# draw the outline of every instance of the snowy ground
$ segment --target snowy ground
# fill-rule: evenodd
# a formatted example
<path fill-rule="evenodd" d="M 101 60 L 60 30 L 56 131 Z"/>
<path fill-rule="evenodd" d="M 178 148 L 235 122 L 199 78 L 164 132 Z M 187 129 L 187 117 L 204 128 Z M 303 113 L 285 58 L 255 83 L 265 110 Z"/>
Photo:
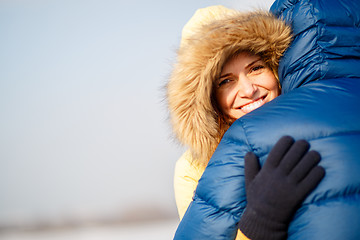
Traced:
<path fill-rule="evenodd" d="M 178 223 L 178 220 L 168 220 L 166 221 L 161 221 L 150 223 L 145 223 L 121 226 L 105 226 L 85 227 L 72 229 L 60 230 L 27 231 L 15 232 L 0 232 L 0 239 L 3 240 L 136 240 L 144 239 L 149 240 L 172 240 Z"/>

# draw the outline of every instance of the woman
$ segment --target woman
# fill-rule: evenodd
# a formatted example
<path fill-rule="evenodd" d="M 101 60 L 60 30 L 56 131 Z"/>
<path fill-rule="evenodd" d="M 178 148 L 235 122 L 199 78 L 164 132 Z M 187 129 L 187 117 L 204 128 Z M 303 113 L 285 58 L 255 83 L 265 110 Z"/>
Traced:
<path fill-rule="evenodd" d="M 247 52 L 260 58 L 266 69 L 271 71 L 276 79 L 278 64 L 280 58 L 291 42 L 291 29 L 282 22 L 267 12 L 257 12 L 243 13 L 220 6 L 214 6 L 198 10 L 184 27 L 178 57 L 169 82 L 167 86 L 167 95 L 172 125 L 177 138 L 184 144 L 189 146 L 192 157 L 201 165 L 206 165 L 222 136 L 234 119 L 224 114 L 219 108 L 214 91 L 216 91 L 215 85 L 220 76 L 223 64 L 233 56 L 242 52 Z M 278 88 L 277 94 L 281 93 Z"/>
<path fill-rule="evenodd" d="M 183 239 L 231 239 L 234 229 L 246 214 L 249 206 L 249 198 L 246 180 L 246 171 L 244 176 L 244 158 L 246 170 L 246 152 L 253 151 L 264 165 L 268 162 L 268 155 L 274 144 L 281 136 L 288 134 L 297 139 L 306 139 L 322 156 L 322 164 L 326 170 L 326 177 L 311 194 L 307 196 L 291 220 L 287 233 L 289 239 L 360 239 L 360 180 L 359 176 L 360 134 L 360 53 L 360 2 L 349 0 L 297 0 L 276 0 L 270 11 L 292 26 L 293 41 L 283 56 L 279 65 L 279 77 L 283 94 L 270 102 L 235 121 L 223 136 L 199 181 L 192 201 L 179 226 L 176 239 L 183 234 Z M 258 184 L 277 187 L 277 185 L 261 179 Z M 280 227 L 284 232 L 284 226 Z"/>
<path fill-rule="evenodd" d="M 168 85 L 168 98 L 171 118 L 175 133 L 181 142 L 189 146 L 189 150 L 179 159 L 176 165 L 174 181 L 176 201 L 180 218 L 182 218 L 191 201 L 199 179 L 203 173 L 208 162 L 225 132 L 234 121 L 277 97 L 281 92 L 277 74 L 277 70 L 280 57 L 290 44 L 291 38 L 291 32 L 290 28 L 267 12 L 258 12 L 242 13 L 219 6 L 215 6 L 198 10 L 184 28 L 181 44 L 178 54 L 178 60 Z M 239 238 L 247 239 L 240 233 Z"/>

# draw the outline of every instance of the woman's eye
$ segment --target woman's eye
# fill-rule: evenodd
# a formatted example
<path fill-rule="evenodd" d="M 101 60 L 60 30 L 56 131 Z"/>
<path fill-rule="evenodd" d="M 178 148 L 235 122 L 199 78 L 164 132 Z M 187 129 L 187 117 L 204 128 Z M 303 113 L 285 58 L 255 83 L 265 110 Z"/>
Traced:
<path fill-rule="evenodd" d="M 228 79 L 223 79 L 219 81 L 218 87 L 220 87 L 230 82 L 232 80 Z"/>
<path fill-rule="evenodd" d="M 261 70 L 265 68 L 265 66 L 261 65 L 256 65 L 258 66 L 254 66 L 251 70 L 250 72 L 255 72 Z"/>

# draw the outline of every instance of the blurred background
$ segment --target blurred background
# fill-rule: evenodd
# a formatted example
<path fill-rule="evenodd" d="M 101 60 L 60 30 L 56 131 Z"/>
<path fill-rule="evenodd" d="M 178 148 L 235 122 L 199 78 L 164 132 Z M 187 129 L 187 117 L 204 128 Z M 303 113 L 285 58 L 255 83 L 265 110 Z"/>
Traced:
<path fill-rule="evenodd" d="M 171 70 L 183 26 L 198 8 L 219 4 L 241 10 L 268 9 L 273 0 L 188 0 L 178 1 L 150 0 L 0 0 L 0 239 L 158 239 L 171 239 L 177 227 L 178 219 L 173 193 L 172 179 L 175 162 L 184 150 L 172 137 L 166 107 L 164 87 Z"/>

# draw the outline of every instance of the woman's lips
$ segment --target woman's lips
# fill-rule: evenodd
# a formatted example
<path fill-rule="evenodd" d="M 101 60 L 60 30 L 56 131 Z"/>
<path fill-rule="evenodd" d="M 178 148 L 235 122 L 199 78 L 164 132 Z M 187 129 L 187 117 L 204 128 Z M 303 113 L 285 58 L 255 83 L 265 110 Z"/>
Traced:
<path fill-rule="evenodd" d="M 254 110 L 255 109 L 256 109 L 265 104 L 264 98 L 265 98 L 265 96 L 258 99 L 247 104 L 240 107 L 240 108 L 244 113 L 248 113 Z"/>

